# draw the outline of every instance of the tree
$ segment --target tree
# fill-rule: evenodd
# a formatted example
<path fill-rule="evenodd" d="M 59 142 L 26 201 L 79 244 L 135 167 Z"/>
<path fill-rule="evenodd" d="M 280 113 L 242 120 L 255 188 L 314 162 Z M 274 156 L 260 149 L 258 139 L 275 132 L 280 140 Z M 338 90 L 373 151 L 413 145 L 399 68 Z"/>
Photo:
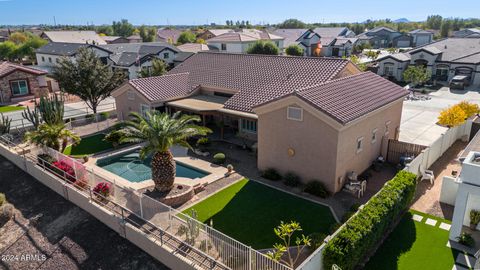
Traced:
<path fill-rule="evenodd" d="M 431 77 L 431 72 L 424 67 L 422 66 L 410 66 L 404 71 L 403 76 L 404 80 L 409 83 L 413 83 L 414 87 L 415 86 L 423 84 L 428 81 Z"/>
<path fill-rule="evenodd" d="M 117 36 L 127 37 L 132 35 L 135 29 L 133 25 L 128 22 L 128 20 L 124 19 L 122 19 L 122 20 L 118 22 L 114 21 L 112 26 L 113 32 L 114 35 Z"/>
<path fill-rule="evenodd" d="M 62 153 L 69 142 L 76 143 L 80 142 L 80 137 L 75 134 L 71 131 L 67 129 L 64 124 L 54 124 L 52 125 L 45 123 L 39 126 L 36 130 L 26 133 L 24 139 L 26 141 L 37 145 L 49 147 L 58 151 Z"/>
<path fill-rule="evenodd" d="M 431 15 L 427 17 L 427 21 L 426 21 L 425 25 L 428 29 L 432 29 L 439 30 L 442 24 L 442 20 L 443 20 L 442 16 L 438 15 Z"/>
<path fill-rule="evenodd" d="M 196 35 L 190 31 L 185 31 L 181 33 L 178 38 L 177 41 L 178 44 L 193 43 L 194 43 L 196 39 Z"/>
<path fill-rule="evenodd" d="M 273 43 L 269 41 L 265 42 L 266 41 L 256 41 L 247 51 L 248 54 L 256 54 L 273 55 L 277 55 L 279 54 L 279 50 L 277 46 Z"/>
<path fill-rule="evenodd" d="M 163 60 L 155 58 L 152 62 L 152 65 L 150 69 L 142 69 L 139 73 L 139 77 L 143 78 L 155 76 L 160 76 L 165 74 L 167 70 L 167 66 L 165 62 Z"/>
<path fill-rule="evenodd" d="M 298 222 L 292 221 L 289 223 L 285 223 L 282 221 L 279 226 L 274 229 L 276 236 L 281 239 L 283 243 L 278 243 L 273 246 L 273 251 L 268 251 L 267 256 L 274 260 L 283 263 L 293 268 L 294 268 L 297 261 L 301 255 L 303 250 L 311 245 L 311 240 L 309 237 L 302 234 L 301 238 L 297 237 L 294 243 L 293 242 L 292 236 L 297 232 L 302 231 L 300 224 Z M 290 248 L 293 244 L 297 245 L 296 246 L 296 252 L 293 254 L 291 253 Z M 285 253 L 287 258 L 283 259 Z"/>
<path fill-rule="evenodd" d="M 440 32 L 441 37 L 448 37 L 450 32 L 451 25 L 451 21 L 447 19 L 444 19 L 441 25 Z"/>
<path fill-rule="evenodd" d="M 31 35 L 25 42 L 18 47 L 17 51 L 17 55 L 21 57 L 21 58 L 26 57 L 32 60 L 36 59 L 36 49 L 40 48 L 48 43 L 48 41 L 37 36 Z"/>
<path fill-rule="evenodd" d="M 366 57 L 371 59 L 372 60 L 376 60 L 379 54 L 379 51 L 369 50 L 370 51 L 366 51 L 365 54 Z"/>
<path fill-rule="evenodd" d="M 110 25 L 100 25 L 102 26 L 98 26 L 96 30 L 99 34 L 104 34 L 108 36 L 112 36 L 114 35 L 114 31 L 112 26 Z"/>
<path fill-rule="evenodd" d="M 193 124 L 200 121 L 200 117 L 195 115 L 181 115 L 179 111 L 171 116 L 167 113 L 161 113 L 157 111 L 147 112 L 146 117 L 134 112 L 130 113 L 131 120 L 125 122 L 125 127 L 117 131 L 121 135 L 120 143 L 136 143 L 143 142 L 145 143 L 140 151 L 140 158 L 143 159 L 152 154 L 151 168 L 152 166 L 152 180 L 154 181 L 156 189 L 162 192 L 168 192 L 173 187 L 176 171 L 176 165 L 171 152 L 170 148 L 175 145 L 192 148 L 187 141 L 190 137 L 201 135 L 205 135 L 211 132 L 211 129 Z"/>
<path fill-rule="evenodd" d="M 307 26 L 305 23 L 297 19 L 295 19 L 291 18 L 293 19 L 288 19 L 278 25 L 279 28 L 295 29 L 299 29 L 306 28 Z"/>
<path fill-rule="evenodd" d="M 200 38 L 197 38 L 195 42 L 195 43 L 202 44 L 207 44 L 207 43 L 204 39 Z"/>
<path fill-rule="evenodd" d="M 439 116 L 438 119 L 438 124 L 443 126 L 452 127 L 458 126 L 464 123 L 467 116 L 460 106 L 453 106 L 448 108 L 441 111 Z"/>
<path fill-rule="evenodd" d="M 14 43 L 10 41 L 7 41 L 0 43 L 0 60 L 7 60 L 12 61 L 16 54 L 17 49 L 17 45 Z"/>
<path fill-rule="evenodd" d="M 79 49 L 74 60 L 67 58 L 62 58 L 58 64 L 53 68 L 53 76 L 58 82 L 64 92 L 80 97 L 92 109 L 95 114 L 97 113 L 97 108 L 100 102 L 108 97 L 114 89 L 124 82 L 125 76 L 121 71 L 114 71 L 107 65 L 103 64 L 92 49 L 83 47 Z"/>
<path fill-rule="evenodd" d="M 14 32 L 9 36 L 9 40 L 18 45 L 19 44 L 26 42 L 28 38 L 26 34 L 21 32 Z"/>
<path fill-rule="evenodd" d="M 152 27 L 148 27 L 143 25 L 137 30 L 139 30 L 139 34 L 142 39 L 143 42 L 151 42 L 155 41 L 156 36 L 157 32 L 156 33 L 156 28 Z"/>
<path fill-rule="evenodd" d="M 287 47 L 285 51 L 287 55 L 294 56 L 303 56 L 304 52 L 304 51 L 300 46 L 296 44 L 292 44 Z"/>
<path fill-rule="evenodd" d="M 355 55 L 351 55 L 349 59 L 352 63 L 356 65 L 361 71 L 366 71 L 367 67 L 368 66 L 364 63 L 361 63 L 359 57 Z"/>

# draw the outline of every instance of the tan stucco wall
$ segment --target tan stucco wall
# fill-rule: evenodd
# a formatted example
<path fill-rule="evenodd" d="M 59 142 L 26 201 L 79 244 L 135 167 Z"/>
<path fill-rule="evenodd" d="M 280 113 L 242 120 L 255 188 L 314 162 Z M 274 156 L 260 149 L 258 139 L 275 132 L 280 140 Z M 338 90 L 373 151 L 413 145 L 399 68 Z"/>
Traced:
<path fill-rule="evenodd" d="M 258 166 L 261 171 L 271 167 L 276 169 L 283 174 L 289 171 L 293 171 L 301 177 L 303 182 L 307 182 L 314 179 L 324 182 L 329 190 L 334 191 L 333 183 L 331 180 L 335 175 L 335 167 L 337 143 L 337 136 L 338 132 L 332 127 L 319 119 L 305 109 L 303 111 L 303 121 L 287 120 L 287 110 L 288 104 L 286 106 L 264 114 L 259 114 L 258 123 Z M 294 156 L 289 156 L 288 152 L 289 147 L 295 151 Z M 300 106 L 292 102 L 288 105 L 295 106 Z"/>
<path fill-rule="evenodd" d="M 140 94 L 129 85 L 127 84 L 120 88 L 115 91 L 114 96 L 116 104 L 118 119 L 121 120 L 128 120 L 128 116 L 130 112 L 136 112 L 140 113 L 140 108 L 141 104 L 145 104 L 150 105 L 150 103 L 144 96 Z M 135 100 L 128 100 L 128 92 L 131 91 L 135 96 Z"/>

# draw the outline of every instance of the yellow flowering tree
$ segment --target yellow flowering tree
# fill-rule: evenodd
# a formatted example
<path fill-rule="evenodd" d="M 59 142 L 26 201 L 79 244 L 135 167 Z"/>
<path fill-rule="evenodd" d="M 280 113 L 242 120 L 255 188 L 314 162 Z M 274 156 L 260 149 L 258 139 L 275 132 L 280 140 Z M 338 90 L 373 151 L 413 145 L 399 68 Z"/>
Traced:
<path fill-rule="evenodd" d="M 450 107 L 441 111 L 439 116 L 438 119 L 438 124 L 445 126 L 450 127 L 458 126 L 464 123 L 466 118 L 466 114 L 462 109 L 460 106 L 456 105 L 451 107 Z"/>
<path fill-rule="evenodd" d="M 466 114 L 466 118 L 468 118 L 474 115 L 479 113 L 480 111 L 479 105 L 474 103 L 471 103 L 467 101 L 463 101 L 454 106 L 459 106 L 465 113 Z"/>

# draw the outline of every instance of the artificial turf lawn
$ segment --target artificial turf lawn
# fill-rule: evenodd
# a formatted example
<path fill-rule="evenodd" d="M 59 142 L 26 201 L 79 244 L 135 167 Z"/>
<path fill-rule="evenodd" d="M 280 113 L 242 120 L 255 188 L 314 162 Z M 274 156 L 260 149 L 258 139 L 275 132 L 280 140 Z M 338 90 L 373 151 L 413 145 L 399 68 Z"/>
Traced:
<path fill-rule="evenodd" d="M 244 179 L 217 193 L 184 211 L 184 213 L 190 214 L 192 208 L 197 211 L 198 219 L 202 222 L 209 224 L 212 218 L 214 228 L 239 241 L 256 249 L 271 248 L 273 244 L 280 241 L 274 233 L 273 228 L 279 225 L 281 221 L 287 222 L 292 221 L 298 221 L 303 229 L 302 233 L 306 235 L 316 232 L 327 233 L 332 224 L 336 222 L 329 208 L 325 206 L 297 197 L 256 182 Z"/>
<path fill-rule="evenodd" d="M 80 157 L 82 156 L 89 155 L 103 151 L 113 149 L 113 145 L 109 142 L 102 141 L 106 135 L 100 133 L 95 135 L 87 137 L 82 138 L 79 144 L 73 146 L 71 145 L 67 146 L 63 152 L 64 154 L 69 155 L 76 157 Z"/>
<path fill-rule="evenodd" d="M 0 106 L 0 113 L 12 112 L 13 111 L 23 110 L 26 108 L 22 106 Z"/>
<path fill-rule="evenodd" d="M 449 223 L 451 222 L 414 211 L 407 212 L 398 225 L 385 241 L 368 263 L 364 269 L 388 269 L 409 270 L 420 269 L 451 270 L 455 262 L 455 258 L 459 252 L 451 249 L 446 246 L 450 232 L 439 228 L 441 222 Z M 425 224 L 426 218 L 432 218 L 438 221 L 435 227 Z M 424 217 L 422 222 L 417 222 L 412 219 L 412 214 L 417 214 Z"/>

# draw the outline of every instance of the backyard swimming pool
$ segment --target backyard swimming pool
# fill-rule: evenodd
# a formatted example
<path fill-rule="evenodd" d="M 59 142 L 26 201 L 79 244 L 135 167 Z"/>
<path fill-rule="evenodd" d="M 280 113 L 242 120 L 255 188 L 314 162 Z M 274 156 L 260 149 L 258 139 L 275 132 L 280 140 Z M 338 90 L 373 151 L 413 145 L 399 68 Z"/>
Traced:
<path fill-rule="evenodd" d="M 139 159 L 139 149 L 115 155 L 97 160 L 96 165 L 112 173 L 122 177 L 131 182 L 141 182 L 152 178 L 151 171 L 151 157 L 148 157 L 143 160 Z M 209 173 L 178 162 L 176 162 L 176 176 L 179 177 L 194 179 L 198 178 L 202 178 L 210 174 Z"/>

